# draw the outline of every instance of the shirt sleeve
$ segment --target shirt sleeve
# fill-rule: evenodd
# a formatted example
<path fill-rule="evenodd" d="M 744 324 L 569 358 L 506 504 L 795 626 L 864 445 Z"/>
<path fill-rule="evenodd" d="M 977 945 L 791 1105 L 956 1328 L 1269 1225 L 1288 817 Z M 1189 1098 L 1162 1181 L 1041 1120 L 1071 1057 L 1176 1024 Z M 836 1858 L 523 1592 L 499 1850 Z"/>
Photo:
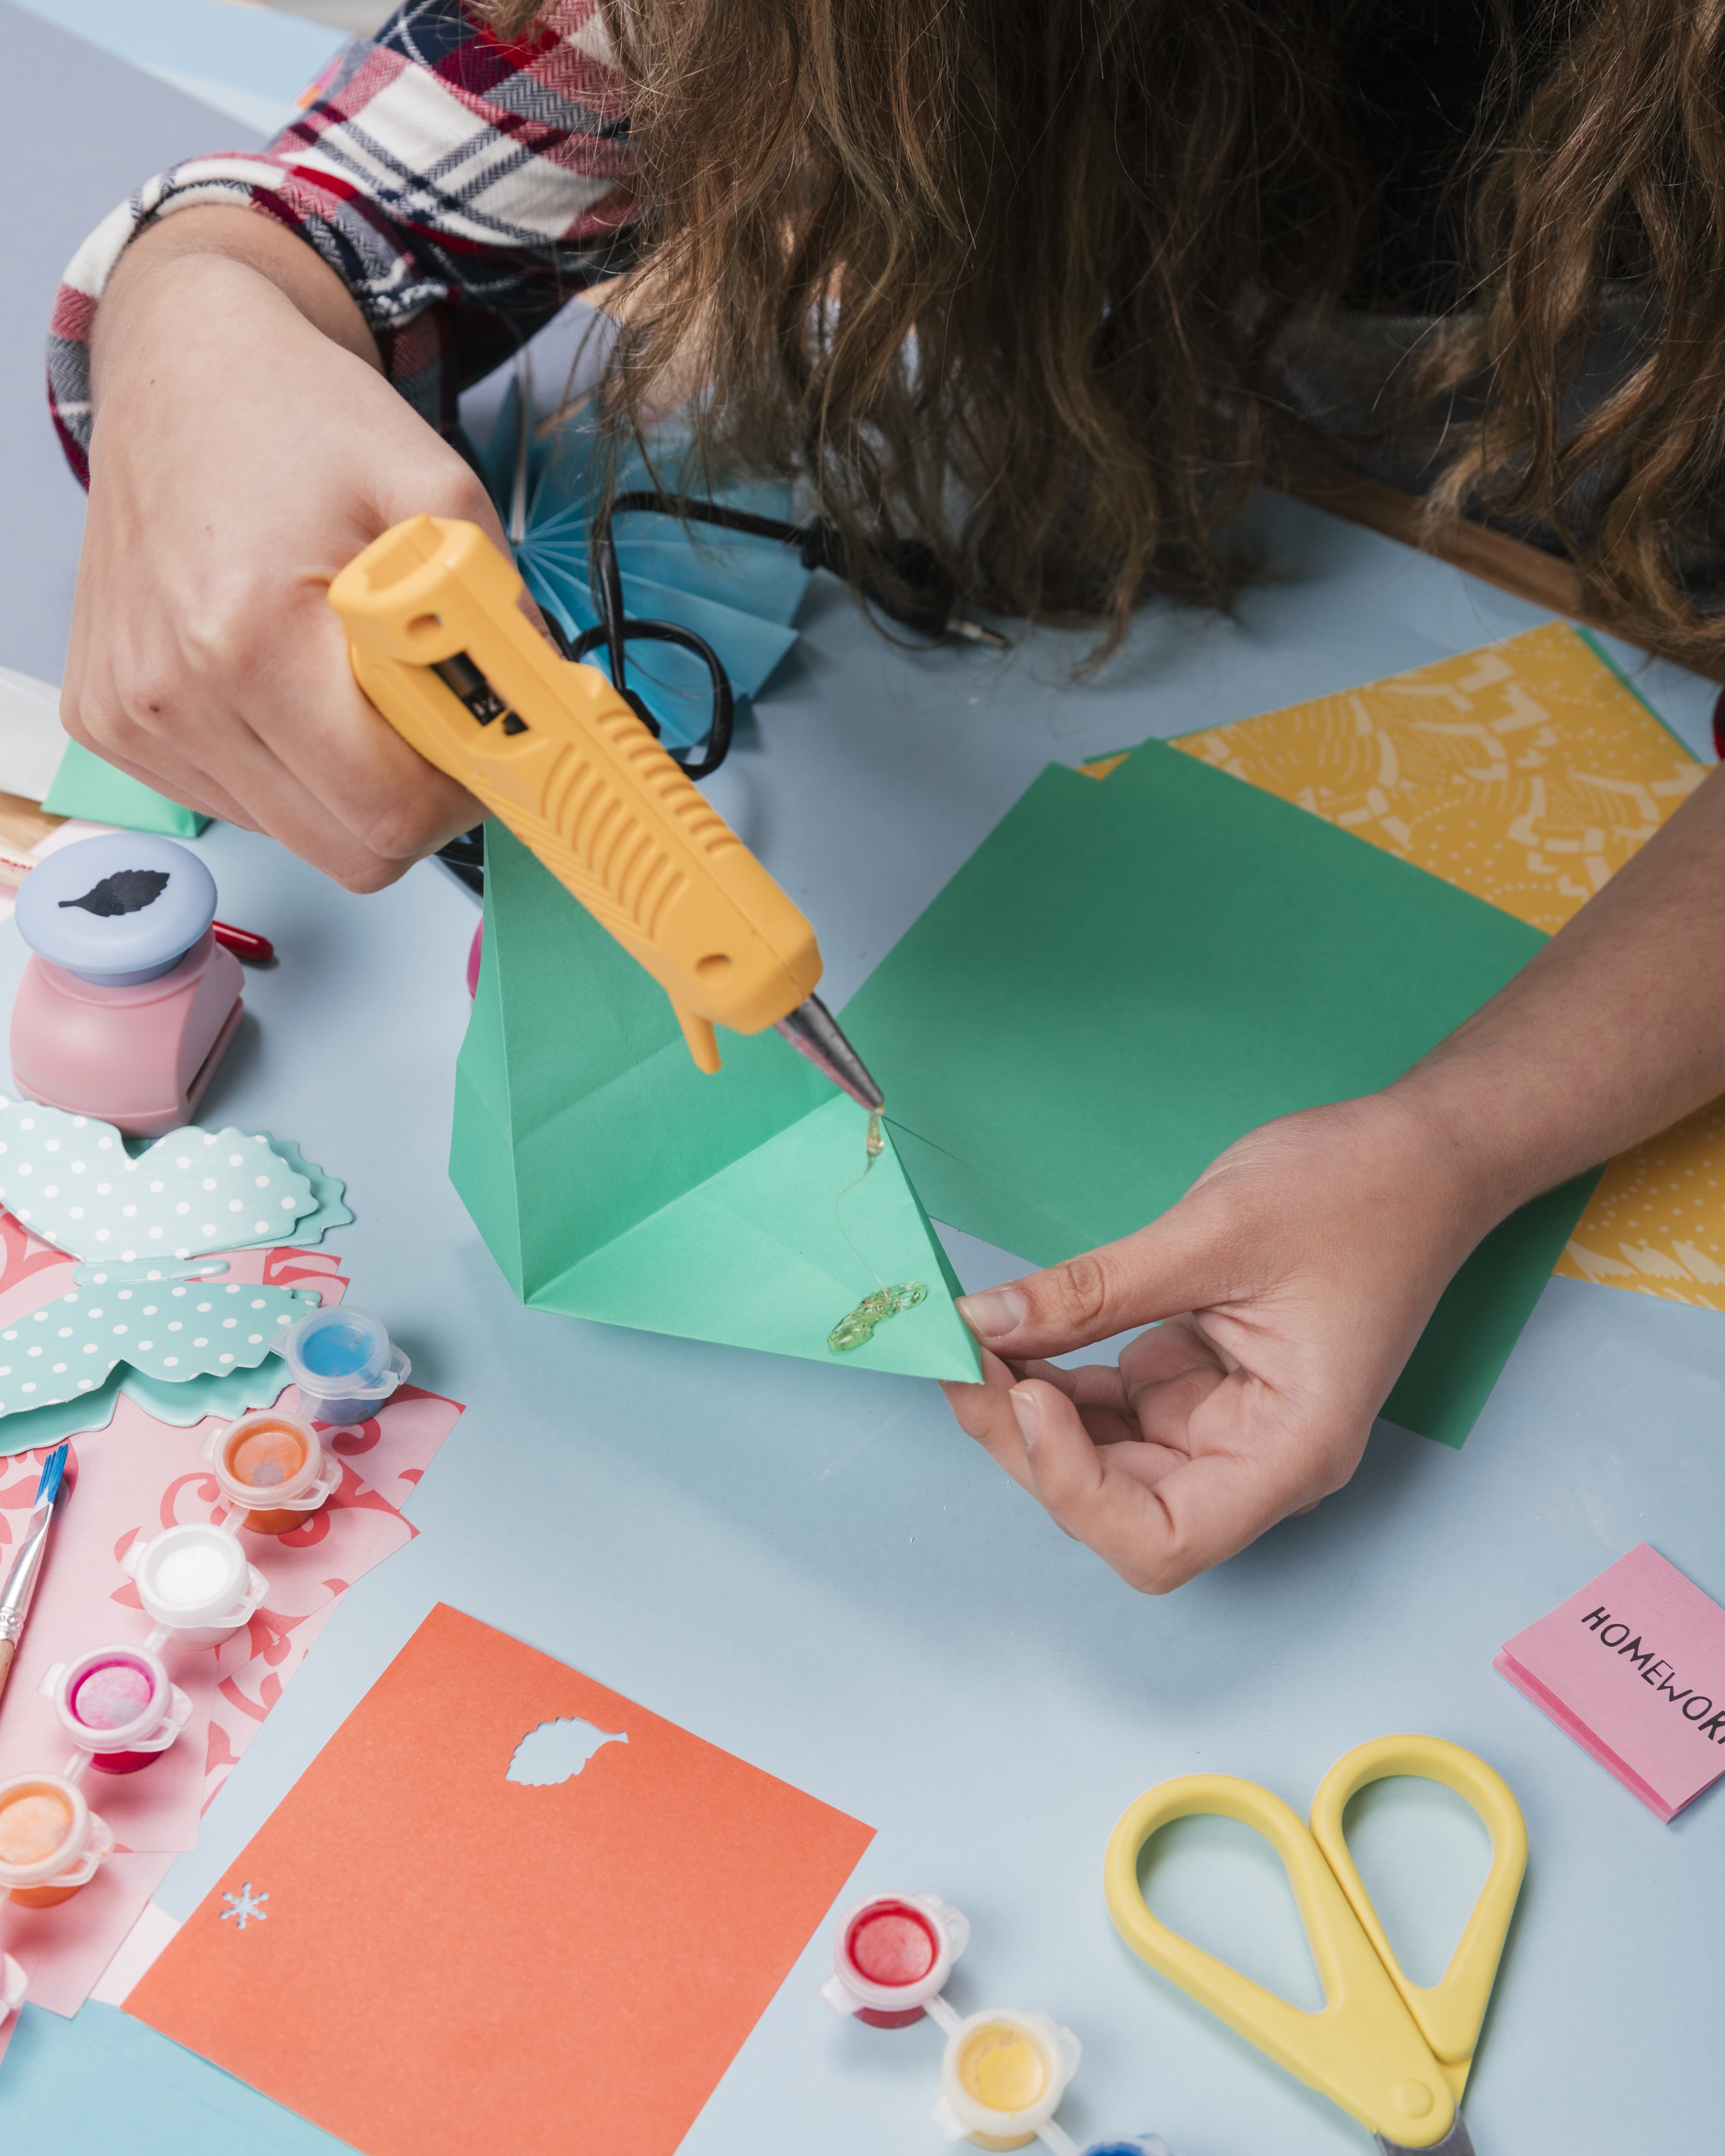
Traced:
<path fill-rule="evenodd" d="M 459 391 L 501 362 L 579 290 L 628 266 L 637 205 L 631 187 L 626 87 L 614 64 L 598 0 L 560 0 L 525 36 L 506 43 L 487 26 L 475 0 L 407 0 L 373 41 L 348 46 L 307 93 L 301 116 L 263 151 L 191 158 L 153 177 L 108 216 L 74 256 L 57 295 L 49 339 L 49 406 L 69 464 L 88 485 L 90 331 L 103 290 L 126 244 L 163 215 L 214 203 L 253 210 L 293 229 L 343 279 L 377 339 L 388 377 L 427 421 L 447 432 Z"/>

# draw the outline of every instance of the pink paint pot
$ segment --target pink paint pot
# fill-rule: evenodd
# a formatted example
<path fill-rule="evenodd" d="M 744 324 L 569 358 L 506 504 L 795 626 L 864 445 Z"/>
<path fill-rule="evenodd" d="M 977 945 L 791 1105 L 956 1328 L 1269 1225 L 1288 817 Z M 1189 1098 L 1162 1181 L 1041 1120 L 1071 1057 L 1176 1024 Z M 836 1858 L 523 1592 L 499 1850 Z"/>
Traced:
<path fill-rule="evenodd" d="M 112 1645 L 94 1650 L 70 1664 L 57 1665 L 45 1674 L 39 1689 L 51 1700 L 66 1734 L 96 1771 L 116 1774 L 132 1773 L 148 1766 L 172 1744 L 189 1721 L 193 1704 L 186 1694 L 171 1684 L 162 1662 L 147 1649 Z"/>
<path fill-rule="evenodd" d="M 935 1895 L 924 1893 L 878 1896 L 853 1907 L 841 1919 L 834 1941 L 834 1974 L 821 1988 L 821 1995 L 835 2011 L 883 2029 L 906 2026 L 923 2018 L 928 2001 L 940 1994 L 970 1934 L 968 1919 Z"/>
<path fill-rule="evenodd" d="M 0 1779 L 0 1888 L 20 1906 L 42 1909 L 65 1901 L 87 1884 L 115 1846 L 115 1835 L 90 1809 L 77 1784 L 62 1774 L 26 1773 Z"/>

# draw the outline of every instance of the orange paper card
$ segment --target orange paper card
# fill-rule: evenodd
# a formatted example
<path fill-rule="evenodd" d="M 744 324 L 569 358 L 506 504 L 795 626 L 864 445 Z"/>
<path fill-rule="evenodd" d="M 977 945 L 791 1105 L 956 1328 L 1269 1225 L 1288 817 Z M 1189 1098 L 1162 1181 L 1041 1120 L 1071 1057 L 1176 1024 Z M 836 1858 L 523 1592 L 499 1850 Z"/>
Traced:
<path fill-rule="evenodd" d="M 684 2136 L 872 1838 L 872 1830 L 478 1621 L 441 1604 L 428 1618 L 126 2000 L 126 2010 L 372 2156 L 504 2156 L 576 2148 L 668 2156 Z"/>

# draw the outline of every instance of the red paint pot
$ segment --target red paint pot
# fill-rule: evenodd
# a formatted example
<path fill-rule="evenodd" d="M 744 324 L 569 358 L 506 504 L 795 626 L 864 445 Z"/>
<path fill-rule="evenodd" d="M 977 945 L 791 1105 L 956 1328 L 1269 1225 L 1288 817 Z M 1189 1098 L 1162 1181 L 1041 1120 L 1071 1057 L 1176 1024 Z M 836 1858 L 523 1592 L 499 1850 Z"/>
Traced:
<path fill-rule="evenodd" d="M 855 1906 L 841 1920 L 834 1941 L 834 1974 L 820 1989 L 829 2006 L 875 2026 L 890 2029 L 908 2025 L 923 2018 L 927 2001 L 939 1994 L 968 1938 L 968 1921 L 935 1895 L 926 1894 L 878 1896 Z"/>

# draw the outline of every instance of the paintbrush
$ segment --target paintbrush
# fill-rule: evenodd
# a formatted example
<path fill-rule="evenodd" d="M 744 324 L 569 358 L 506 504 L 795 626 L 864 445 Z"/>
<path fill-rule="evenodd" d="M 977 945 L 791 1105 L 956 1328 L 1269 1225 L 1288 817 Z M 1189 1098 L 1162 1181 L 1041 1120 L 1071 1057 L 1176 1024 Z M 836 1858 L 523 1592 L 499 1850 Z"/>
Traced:
<path fill-rule="evenodd" d="M 32 1599 L 42 1568 L 56 1501 L 61 1491 L 69 1444 L 64 1440 L 49 1455 L 43 1466 L 33 1508 L 27 1523 L 23 1538 L 0 1598 L 0 1695 L 3 1695 Z"/>

